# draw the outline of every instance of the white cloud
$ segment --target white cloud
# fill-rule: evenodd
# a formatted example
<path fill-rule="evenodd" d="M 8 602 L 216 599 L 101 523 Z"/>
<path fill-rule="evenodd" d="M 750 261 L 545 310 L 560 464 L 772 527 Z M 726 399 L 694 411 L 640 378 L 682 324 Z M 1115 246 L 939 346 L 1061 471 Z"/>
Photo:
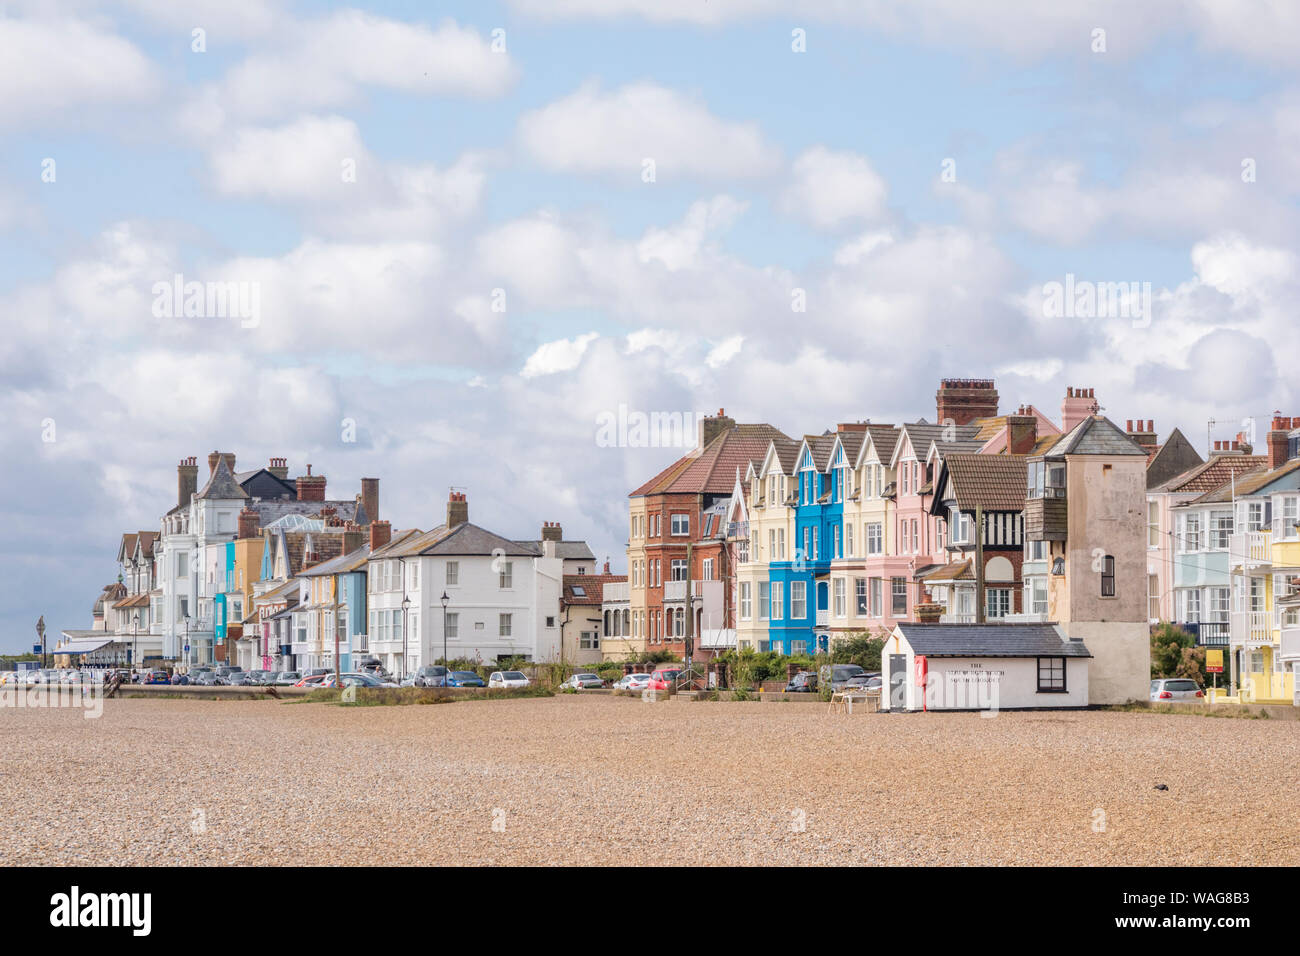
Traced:
<path fill-rule="evenodd" d="M 525 150 L 546 168 L 570 172 L 615 174 L 630 184 L 642 183 L 643 160 L 654 160 L 656 181 L 686 177 L 721 178 L 766 176 L 777 169 L 780 152 L 766 141 L 755 123 L 724 120 L 714 116 L 699 99 L 653 83 L 635 83 L 607 92 L 591 81 L 568 96 L 523 116 L 519 122 L 519 139 Z"/>
<path fill-rule="evenodd" d="M 717 369 L 727 364 L 739 354 L 743 345 L 744 335 L 734 335 L 715 345 L 708 353 L 705 358 L 705 363 L 709 368 Z"/>
<path fill-rule="evenodd" d="M 153 64 L 130 41 L 83 20 L 67 18 L 40 20 L 0 18 L 0 113 L 0 125 L 46 119 L 73 108 L 85 106 L 107 107 L 144 102 L 159 90 L 159 79 Z"/>
<path fill-rule="evenodd" d="M 509 54 L 492 52 L 491 41 L 474 29 L 445 19 L 437 28 L 391 20 L 352 10 L 343 10 L 321 19 L 292 24 L 274 34 L 290 41 L 271 48 L 257 50 L 229 70 L 220 81 L 205 88 L 183 113 L 182 124 L 196 135 L 215 136 L 231 122 L 257 121 L 356 103 L 367 88 L 394 90 L 414 95 L 490 97 L 506 93 L 518 76 Z"/>
<path fill-rule="evenodd" d="M 819 229 L 833 229 L 852 221 L 873 222 L 883 218 L 886 212 L 887 186 L 866 158 L 851 152 L 833 151 L 818 145 L 802 153 L 793 164 L 791 182 L 781 196 L 780 206 L 787 214 L 808 222 Z"/>
<path fill-rule="evenodd" d="M 596 332 L 580 335 L 572 339 L 565 339 L 544 343 L 528 358 L 521 372 L 521 377 L 526 379 L 575 369 L 580 362 L 589 345 L 599 336 Z"/>

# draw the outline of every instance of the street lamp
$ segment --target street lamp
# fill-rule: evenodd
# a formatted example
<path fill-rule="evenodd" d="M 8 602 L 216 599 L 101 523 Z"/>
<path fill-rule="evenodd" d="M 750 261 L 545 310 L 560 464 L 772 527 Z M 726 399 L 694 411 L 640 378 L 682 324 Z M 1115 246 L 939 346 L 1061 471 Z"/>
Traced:
<path fill-rule="evenodd" d="M 185 640 L 184 649 L 186 668 L 186 674 L 193 666 L 190 632 L 191 619 L 187 612 L 183 617 L 185 628 Z"/>
<path fill-rule="evenodd" d="M 139 611 L 133 612 L 133 636 L 131 662 L 132 667 L 137 666 L 138 656 L 138 637 Z"/>
<path fill-rule="evenodd" d="M 400 670 L 400 677 L 404 679 L 405 675 L 405 669 L 409 652 L 408 616 L 411 602 L 409 596 L 404 594 L 402 603 L 403 617 L 403 647 L 402 662 Z"/>
<path fill-rule="evenodd" d="M 440 601 L 443 611 L 443 633 L 444 653 L 443 662 L 444 668 L 448 668 L 447 633 L 447 610 L 449 602 L 449 597 L 445 591 L 441 595 Z M 449 670 L 445 673 L 449 674 Z"/>
<path fill-rule="evenodd" d="M 36 625 L 36 629 L 40 641 L 41 651 L 41 666 L 43 670 L 46 666 L 46 651 L 45 634 L 46 628 L 43 616 L 41 614 Z"/>

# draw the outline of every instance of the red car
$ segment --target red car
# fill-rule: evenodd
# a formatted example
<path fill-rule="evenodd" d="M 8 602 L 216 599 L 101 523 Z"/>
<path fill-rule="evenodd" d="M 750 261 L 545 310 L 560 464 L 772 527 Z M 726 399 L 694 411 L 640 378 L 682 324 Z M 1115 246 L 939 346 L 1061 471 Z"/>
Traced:
<path fill-rule="evenodd" d="M 333 674 L 315 674 L 303 678 L 293 685 L 298 688 L 305 688 L 327 686 L 331 686 L 324 683 L 327 678 L 332 678 Z"/>
<path fill-rule="evenodd" d="M 657 690 L 667 690 L 675 679 L 683 672 L 681 668 L 662 668 L 654 670 L 651 674 L 648 685 L 650 689 Z"/>

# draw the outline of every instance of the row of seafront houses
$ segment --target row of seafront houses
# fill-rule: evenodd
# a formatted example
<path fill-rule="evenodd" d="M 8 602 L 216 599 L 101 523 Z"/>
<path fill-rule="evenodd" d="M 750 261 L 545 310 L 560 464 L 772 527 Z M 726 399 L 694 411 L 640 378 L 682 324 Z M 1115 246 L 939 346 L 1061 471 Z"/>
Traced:
<path fill-rule="evenodd" d="M 159 530 L 123 534 L 118 555 L 119 577 L 95 600 L 92 629 L 67 631 L 53 653 L 63 662 L 186 667 L 218 663 L 238 664 L 246 669 L 291 670 L 335 666 L 335 647 L 343 672 L 375 657 L 394 674 L 408 674 L 445 656 L 487 662 L 518 657 L 538 661 L 599 662 L 601 583 L 617 579 L 597 572 L 593 555 L 584 541 L 565 541 L 559 523 L 545 522 L 538 540 L 510 540 L 470 522 L 467 495 L 450 492 L 444 522 L 430 530 L 395 530 L 380 515 L 378 479 L 364 478 L 354 499 L 328 500 L 325 477 L 311 472 L 290 479 L 286 459 L 272 459 L 267 467 L 237 473 L 233 453 L 215 452 L 208 456 L 207 481 L 199 488 L 196 457 L 179 462 L 177 504 L 162 517 Z"/>
<path fill-rule="evenodd" d="M 992 380 L 945 379 L 936 394 L 936 423 L 845 423 L 819 434 L 792 438 L 769 424 L 738 424 L 722 411 L 701 421 L 695 447 L 630 493 L 626 576 L 599 572 L 584 541 L 564 541 L 558 525 L 546 523 L 539 541 L 511 541 L 468 523 L 468 502 L 453 492 L 444 523 L 430 532 L 396 531 L 379 519 L 378 480 L 365 478 L 354 501 L 327 501 L 322 476 L 288 477 L 284 460 L 236 475 L 233 455 L 212 453 L 207 484 L 197 491 L 195 459 L 180 463 L 178 503 L 163 519 L 161 531 L 124 535 L 119 555 L 123 575 L 100 596 L 93 632 L 64 632 L 78 642 L 149 635 L 134 660 L 231 661 L 250 668 L 331 666 L 336 629 L 345 669 L 357 655 L 375 656 L 398 673 L 441 658 L 444 633 L 449 657 L 488 660 L 509 656 L 587 664 L 657 651 L 697 661 L 734 647 L 812 654 L 855 632 L 890 635 L 884 666 L 895 678 L 920 655 L 970 673 L 997 661 L 1033 661 L 1038 687 L 1096 703 L 1145 697 L 1150 625 L 1171 620 L 1228 655 L 1230 687 L 1265 701 L 1294 701 L 1300 645 L 1300 419 L 1274 417 L 1265 455 L 1254 455 L 1243 436 L 1215 445 L 1204 460 L 1177 428 L 1161 443 L 1151 420 L 1129 420 L 1123 430 L 1101 414 L 1092 388 L 1068 388 L 1057 421 L 1029 404 L 1003 415 Z"/>
<path fill-rule="evenodd" d="M 1160 442 L 1152 420 L 1128 420 L 1122 429 L 1102 415 L 1093 388 L 1068 388 L 1057 421 L 1030 404 L 1004 415 L 991 379 L 945 379 L 936 393 L 936 420 L 902 424 L 844 423 L 818 434 L 790 437 L 768 424 L 738 424 L 723 413 L 703 419 L 696 448 L 630 493 L 627 606 L 619 632 L 601 636 L 606 656 L 653 649 L 697 657 L 735 646 L 796 654 L 824 651 L 836 639 L 863 632 L 889 636 L 883 668 L 898 682 L 919 656 L 977 682 L 982 668 L 1037 667 L 1020 685 L 1097 704 L 1147 698 L 1150 628 L 1164 620 L 1178 623 L 1206 646 L 1226 650 L 1231 689 L 1261 701 L 1296 702 L 1300 664 L 1300 418 L 1274 417 L 1265 455 L 1253 455 L 1244 435 L 1216 443 L 1204 460 L 1177 428 Z M 1033 705 L 1048 698 L 1010 694 Z M 1068 679 L 1073 668 L 1090 684 Z"/>

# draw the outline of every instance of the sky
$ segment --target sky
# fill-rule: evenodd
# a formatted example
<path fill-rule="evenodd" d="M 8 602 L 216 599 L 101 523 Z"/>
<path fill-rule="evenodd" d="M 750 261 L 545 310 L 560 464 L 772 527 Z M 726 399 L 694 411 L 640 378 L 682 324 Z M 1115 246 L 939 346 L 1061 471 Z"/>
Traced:
<path fill-rule="evenodd" d="M 400 529 L 440 524 L 449 487 L 467 492 L 471 520 L 507 537 L 534 539 L 549 520 L 625 572 L 627 493 L 686 450 L 602 441 L 600 424 L 612 416 L 716 412 L 806 435 L 849 421 L 932 421 L 940 377 L 994 377 L 1006 411 L 1026 401 L 1057 416 L 1067 386 L 1091 387 L 1112 420 L 1153 419 L 1161 437 L 1177 426 L 1199 448 L 1273 415 L 1300 413 L 1286 357 L 1298 355 L 1300 140 L 1300 5 L 1266 0 L 1042 3 L 1037 0 L 506 0 L 502 2 L 333 4 L 271 0 L 0 2 L 0 510 L 3 514 L 0 652 L 29 648 L 39 614 L 52 630 L 87 627 L 123 532 L 154 528 L 174 502 L 178 460 L 232 450 L 241 470 L 277 456 L 327 477 L 329 497 L 353 498 L 362 475 L 381 478 L 381 514 Z M 1053 307 L 1049 289 L 1124 283 L 1123 303 Z M 175 310 L 174 282 L 241 291 L 243 310 L 210 301 Z"/>

